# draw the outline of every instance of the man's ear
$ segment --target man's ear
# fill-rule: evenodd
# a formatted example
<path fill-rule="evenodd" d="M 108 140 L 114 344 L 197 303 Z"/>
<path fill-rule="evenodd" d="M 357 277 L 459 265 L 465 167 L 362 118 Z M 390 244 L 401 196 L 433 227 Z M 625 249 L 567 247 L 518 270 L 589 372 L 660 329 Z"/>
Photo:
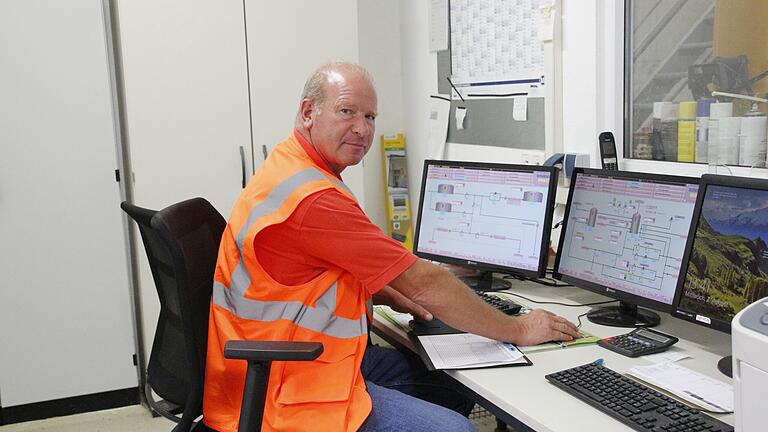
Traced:
<path fill-rule="evenodd" d="M 301 123 L 305 129 L 309 129 L 313 126 L 314 120 L 316 113 L 315 105 L 313 101 L 309 99 L 303 99 L 301 103 Z"/>

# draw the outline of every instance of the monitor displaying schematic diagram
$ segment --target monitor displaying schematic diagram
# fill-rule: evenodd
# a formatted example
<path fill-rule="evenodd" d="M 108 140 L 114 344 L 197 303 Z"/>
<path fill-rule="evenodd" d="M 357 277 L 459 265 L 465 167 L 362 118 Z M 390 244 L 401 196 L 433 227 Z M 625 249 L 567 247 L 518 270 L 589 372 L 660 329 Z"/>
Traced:
<path fill-rule="evenodd" d="M 554 168 L 548 167 L 467 162 L 426 160 L 424 168 L 414 252 L 422 258 L 474 267 L 487 271 L 492 270 L 530 276 L 543 275 L 545 270 L 557 174 Z"/>
<path fill-rule="evenodd" d="M 664 311 L 671 310 L 700 181 L 694 178 L 625 172 L 579 169 L 575 171 L 565 212 L 554 276 L 584 288 L 594 290 L 627 303 L 630 309 L 640 303 Z"/>

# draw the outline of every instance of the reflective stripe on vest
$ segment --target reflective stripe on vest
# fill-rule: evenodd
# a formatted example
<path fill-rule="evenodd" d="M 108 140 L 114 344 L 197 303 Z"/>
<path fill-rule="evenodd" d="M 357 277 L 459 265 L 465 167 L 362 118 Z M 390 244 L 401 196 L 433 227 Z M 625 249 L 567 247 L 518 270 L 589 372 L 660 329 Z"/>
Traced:
<path fill-rule="evenodd" d="M 307 168 L 293 174 L 272 189 L 267 197 L 260 203 L 254 206 L 249 215 L 247 222 L 236 238 L 236 242 L 239 249 L 242 252 L 243 241 L 248 231 L 255 221 L 264 216 L 277 210 L 283 203 L 291 193 L 303 184 L 322 179 L 330 180 L 353 195 L 351 191 L 345 184 L 337 179 L 329 177 L 323 174 L 315 168 Z"/>
<path fill-rule="evenodd" d="M 288 177 L 275 187 L 263 201 L 253 207 L 246 223 L 236 237 L 236 243 L 240 257 L 231 275 L 229 288 L 214 280 L 213 293 L 213 302 L 240 318 L 268 322 L 284 319 L 289 320 L 298 326 L 339 338 L 354 338 L 367 333 L 367 317 L 363 313 L 359 319 L 349 319 L 333 315 L 336 306 L 337 282 L 332 285 L 317 299 L 315 307 L 308 306 L 298 301 L 262 301 L 246 298 L 245 294 L 251 283 L 251 279 L 243 263 L 243 242 L 249 230 L 257 220 L 277 210 L 296 189 L 309 182 L 325 179 L 330 180 L 351 193 L 346 185 L 336 179 L 330 178 L 314 168 L 306 168 Z"/>

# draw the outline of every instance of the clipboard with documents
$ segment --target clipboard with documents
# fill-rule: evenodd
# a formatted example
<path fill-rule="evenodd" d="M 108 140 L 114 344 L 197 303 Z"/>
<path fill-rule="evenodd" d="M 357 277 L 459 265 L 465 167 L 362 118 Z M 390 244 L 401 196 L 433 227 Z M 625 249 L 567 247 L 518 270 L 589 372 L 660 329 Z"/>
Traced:
<path fill-rule="evenodd" d="M 419 336 L 409 331 L 409 337 L 413 342 L 418 353 L 429 370 L 467 369 L 506 366 L 528 366 L 533 364 L 515 345 L 501 342 L 473 334 L 465 333 L 433 334 Z"/>
<path fill-rule="evenodd" d="M 376 305 L 374 311 L 398 328 L 406 333 L 413 344 L 416 351 L 430 370 L 447 369 L 465 369 L 501 366 L 521 366 L 532 365 L 531 361 L 515 346 L 479 336 L 465 333 L 452 328 L 436 319 L 431 321 L 426 325 L 412 325 L 412 316 L 408 314 L 397 312 L 386 306 Z"/>

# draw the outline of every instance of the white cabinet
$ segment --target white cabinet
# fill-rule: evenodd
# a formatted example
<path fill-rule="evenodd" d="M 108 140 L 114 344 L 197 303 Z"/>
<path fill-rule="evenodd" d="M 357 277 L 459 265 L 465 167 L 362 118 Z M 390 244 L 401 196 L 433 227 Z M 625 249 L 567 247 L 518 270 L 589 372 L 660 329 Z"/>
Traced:
<path fill-rule="evenodd" d="M 309 72 L 322 63 L 336 59 L 358 60 L 356 0 L 298 1 L 263 2 L 254 0 L 219 2 L 204 0 L 117 0 L 117 8 L 125 97 L 125 125 L 134 181 L 134 202 L 138 205 L 158 209 L 177 201 L 196 196 L 205 197 L 227 218 L 241 188 L 240 147 L 244 148 L 248 178 L 263 160 L 262 144 L 270 150 L 291 133 L 303 84 Z M 148 355 L 156 324 L 159 305 L 141 241 L 137 241 L 145 350 Z M 363 189 L 362 167 L 346 169 L 343 175 L 362 205 Z"/>
<path fill-rule="evenodd" d="M 248 88 L 243 12 L 243 3 L 234 1 L 184 0 L 117 0 L 115 11 L 119 29 L 120 63 L 123 79 L 126 140 L 133 177 L 133 201 L 140 206 L 159 209 L 182 200 L 199 196 L 209 200 L 226 218 L 241 189 L 242 175 L 241 146 L 248 178 L 252 173 Z M 136 231 L 137 256 L 139 267 L 139 292 L 145 359 L 148 359 L 159 313 L 159 303 L 143 246 Z"/>
<path fill-rule="evenodd" d="M 126 247 L 121 219 L 119 186 L 114 177 L 119 164 L 105 23 L 101 0 L 7 0 L 0 2 L 0 182 L 0 399 L 4 408 L 56 399 L 135 387 L 138 381 L 132 358 L 134 351 Z"/>
<path fill-rule="evenodd" d="M 241 2 L 198 0 L 160 1 L 152 0 L 121 0 L 116 3 L 124 94 L 126 136 L 134 178 L 133 188 L 135 203 L 156 209 L 190 197 L 201 196 L 210 201 L 222 214 L 227 215 L 241 188 L 241 173 L 240 147 L 245 148 L 246 166 L 250 175 L 251 158 L 248 93 L 243 14 Z"/>

